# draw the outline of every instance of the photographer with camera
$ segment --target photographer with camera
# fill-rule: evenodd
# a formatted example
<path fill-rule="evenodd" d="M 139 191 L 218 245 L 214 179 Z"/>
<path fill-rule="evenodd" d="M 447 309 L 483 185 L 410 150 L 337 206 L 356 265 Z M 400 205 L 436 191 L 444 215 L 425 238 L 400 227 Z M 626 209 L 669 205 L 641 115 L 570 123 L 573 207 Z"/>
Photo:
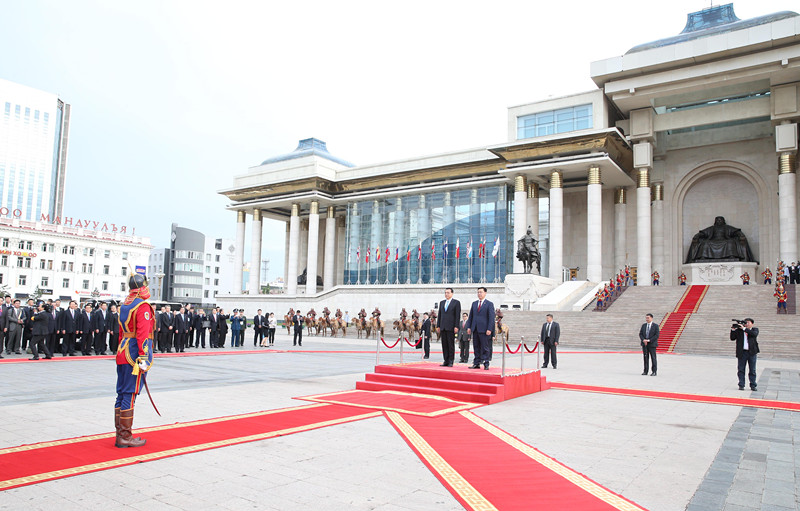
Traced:
<path fill-rule="evenodd" d="M 736 356 L 738 360 L 738 380 L 739 390 L 744 390 L 745 380 L 745 366 L 749 365 L 749 372 L 748 372 L 750 387 L 753 392 L 757 389 L 756 376 L 756 363 L 759 350 L 757 338 L 759 330 L 753 326 L 754 322 L 753 318 L 747 318 L 743 320 L 739 320 L 733 319 L 734 323 L 731 327 L 730 340 L 736 341 Z"/>

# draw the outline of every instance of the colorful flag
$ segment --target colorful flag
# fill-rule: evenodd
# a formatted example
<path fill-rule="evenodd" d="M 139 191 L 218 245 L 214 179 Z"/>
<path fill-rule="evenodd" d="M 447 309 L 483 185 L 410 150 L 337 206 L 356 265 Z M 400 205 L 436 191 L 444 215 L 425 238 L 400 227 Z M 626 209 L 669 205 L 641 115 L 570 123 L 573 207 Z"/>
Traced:
<path fill-rule="evenodd" d="M 419 241 L 418 252 L 418 260 L 421 260 L 422 258 L 421 240 Z"/>
<path fill-rule="evenodd" d="M 376 248 L 376 262 L 380 262 L 381 258 L 381 253 L 379 245 Z"/>
<path fill-rule="evenodd" d="M 411 253 L 410 251 L 410 247 L 407 246 L 407 262 L 410 261 L 410 257 Z"/>
<path fill-rule="evenodd" d="M 460 243 L 459 238 L 457 238 L 456 247 L 455 258 L 458 259 L 459 259 L 460 255 Z"/>
<path fill-rule="evenodd" d="M 484 257 L 484 245 L 485 245 L 484 241 L 480 240 L 479 239 L 479 244 L 478 257 L 479 259 Z"/>
<path fill-rule="evenodd" d="M 447 259 L 448 255 L 448 241 L 446 240 L 445 239 L 443 251 L 444 259 Z"/>
<path fill-rule="evenodd" d="M 472 257 L 472 247 L 471 236 L 470 238 L 467 242 L 467 251 L 466 258 L 468 258 L 468 259 Z"/>
<path fill-rule="evenodd" d="M 431 254 L 432 260 L 435 260 L 435 242 L 436 241 L 432 240 L 431 245 Z"/>
<path fill-rule="evenodd" d="M 357 252 L 356 257 L 357 261 L 360 260 L 360 244 L 357 248 Z"/>
<path fill-rule="evenodd" d="M 366 263 L 369 263 L 369 259 L 370 251 L 367 247 L 367 250 L 365 250 L 365 259 Z"/>
<path fill-rule="evenodd" d="M 495 242 L 494 247 L 492 252 L 492 256 L 496 258 L 499 252 L 500 245 L 499 242 L 499 236 L 497 236 Z"/>
<path fill-rule="evenodd" d="M 385 255 L 385 260 L 388 264 L 389 261 L 390 255 L 390 249 L 388 245 L 386 246 Z"/>
<path fill-rule="evenodd" d="M 399 246 L 397 246 L 396 249 L 395 257 L 395 261 L 397 262 L 399 258 Z"/>
<path fill-rule="evenodd" d="M 348 251 L 348 261 L 347 259 L 348 265 L 351 263 L 351 257 L 352 253 L 351 249 L 349 250 Z"/>

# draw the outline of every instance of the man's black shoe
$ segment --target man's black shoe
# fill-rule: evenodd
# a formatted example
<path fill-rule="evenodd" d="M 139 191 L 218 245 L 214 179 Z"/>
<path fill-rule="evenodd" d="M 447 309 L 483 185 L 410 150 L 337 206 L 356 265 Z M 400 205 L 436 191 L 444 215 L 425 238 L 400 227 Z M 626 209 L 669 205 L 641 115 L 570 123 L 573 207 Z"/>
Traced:
<path fill-rule="evenodd" d="M 40 360 L 40 358 L 38 357 L 33 357 L 28 360 Z"/>
<path fill-rule="evenodd" d="M 641 374 L 643 375 L 647 375 L 648 373 L 649 372 L 645 371 Z"/>
<path fill-rule="evenodd" d="M 484 370 L 489 370 L 489 366 L 488 364 L 484 366 Z"/>
<path fill-rule="evenodd" d="M 742 391 L 744 390 L 744 386 L 739 386 L 739 390 Z"/>
<path fill-rule="evenodd" d="M 540 367 L 542 368 L 547 368 L 548 366 L 547 365 L 543 365 L 543 366 Z"/>
<path fill-rule="evenodd" d="M 474 364 L 474 365 L 469 368 L 471 369 L 480 369 L 480 365 L 478 364 Z"/>
<path fill-rule="evenodd" d="M 656 376 L 656 372 L 654 371 L 649 375 L 654 376 Z"/>
<path fill-rule="evenodd" d="M 757 389 L 757 387 L 755 386 L 751 386 L 751 391 L 756 391 Z"/>

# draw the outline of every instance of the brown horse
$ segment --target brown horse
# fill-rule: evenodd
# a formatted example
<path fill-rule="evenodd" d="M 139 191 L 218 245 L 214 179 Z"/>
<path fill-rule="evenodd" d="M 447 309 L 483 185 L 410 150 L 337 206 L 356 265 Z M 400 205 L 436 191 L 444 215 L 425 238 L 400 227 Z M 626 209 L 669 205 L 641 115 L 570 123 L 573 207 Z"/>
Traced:
<path fill-rule="evenodd" d="M 347 324 L 343 319 L 339 318 L 335 318 L 330 322 L 331 334 L 332 337 L 336 337 L 339 329 L 343 330 L 342 331 L 343 337 L 346 336 L 346 332 Z"/>
<path fill-rule="evenodd" d="M 496 338 L 500 339 L 502 335 L 504 338 L 504 342 L 508 343 L 509 335 L 509 327 L 505 324 L 499 323 L 501 322 L 496 322 Z"/>
<path fill-rule="evenodd" d="M 367 335 L 369 336 L 371 330 L 375 330 L 377 335 L 378 331 L 381 337 L 384 337 L 385 322 L 377 317 L 373 317 L 370 322 L 370 328 L 368 328 Z"/>
<path fill-rule="evenodd" d="M 361 318 L 353 318 L 352 321 L 353 326 L 356 328 L 357 334 L 357 339 L 361 339 L 368 325 L 362 322 Z M 368 331 L 366 335 L 369 335 Z"/>

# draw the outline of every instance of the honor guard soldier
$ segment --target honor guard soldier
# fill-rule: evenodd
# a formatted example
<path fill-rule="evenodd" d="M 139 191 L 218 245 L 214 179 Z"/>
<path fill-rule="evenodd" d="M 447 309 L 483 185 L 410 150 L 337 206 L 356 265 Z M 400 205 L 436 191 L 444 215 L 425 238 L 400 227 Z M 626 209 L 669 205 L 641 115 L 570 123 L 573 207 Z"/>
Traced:
<path fill-rule="evenodd" d="M 678 278 L 679 284 L 679 285 L 684 286 L 686 286 L 687 277 L 686 276 L 682 271 Z"/>
<path fill-rule="evenodd" d="M 601 289 L 596 292 L 595 296 L 596 304 L 596 309 L 598 310 L 602 310 L 603 303 L 602 294 L 602 289 Z"/>
<path fill-rule="evenodd" d="M 787 299 L 787 294 L 784 287 L 782 283 L 778 283 L 774 296 L 777 297 L 777 313 L 781 313 L 781 309 L 783 309 L 783 314 L 788 314 L 786 305 Z"/>
<path fill-rule="evenodd" d="M 773 275 L 768 266 L 766 268 L 761 274 L 764 279 L 764 283 L 765 285 L 773 283 L 772 282 L 772 277 Z"/>
<path fill-rule="evenodd" d="M 372 313 L 372 317 L 380 319 L 381 313 L 381 312 L 377 306 L 374 311 Z"/>
<path fill-rule="evenodd" d="M 153 362 L 154 311 L 148 301 L 150 294 L 145 276 L 134 273 L 129 278 L 130 293 L 121 306 L 119 316 L 120 345 L 116 356 L 117 370 L 117 396 L 115 405 L 116 447 L 138 447 L 145 444 L 145 439 L 134 438 L 131 432 L 134 414 L 134 406 L 136 397 L 140 392 Z"/>
<path fill-rule="evenodd" d="M 367 314 L 364 308 L 363 308 L 358 312 L 358 317 L 363 327 L 367 326 L 366 325 L 366 318 Z"/>
<path fill-rule="evenodd" d="M 652 276 L 652 281 L 654 286 L 659 286 L 660 280 L 660 276 L 658 272 L 656 271 L 654 271 L 651 276 Z"/>
<path fill-rule="evenodd" d="M 742 280 L 742 284 L 745 285 L 749 285 L 750 281 L 750 276 L 748 272 L 744 272 L 740 277 Z"/>
<path fill-rule="evenodd" d="M 405 322 L 408 316 L 408 314 L 405 308 L 403 307 L 400 313 L 400 317 L 401 321 Z"/>

